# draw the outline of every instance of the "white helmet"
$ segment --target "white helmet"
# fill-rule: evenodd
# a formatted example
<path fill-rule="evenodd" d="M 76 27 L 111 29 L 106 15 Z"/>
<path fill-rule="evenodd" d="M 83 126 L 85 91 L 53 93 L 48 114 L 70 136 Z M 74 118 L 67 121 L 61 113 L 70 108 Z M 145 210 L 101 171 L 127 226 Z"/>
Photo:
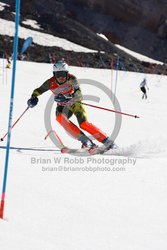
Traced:
<path fill-rule="evenodd" d="M 53 66 L 53 74 L 55 72 L 64 71 L 68 73 L 69 69 L 68 64 L 63 60 L 58 60 Z"/>

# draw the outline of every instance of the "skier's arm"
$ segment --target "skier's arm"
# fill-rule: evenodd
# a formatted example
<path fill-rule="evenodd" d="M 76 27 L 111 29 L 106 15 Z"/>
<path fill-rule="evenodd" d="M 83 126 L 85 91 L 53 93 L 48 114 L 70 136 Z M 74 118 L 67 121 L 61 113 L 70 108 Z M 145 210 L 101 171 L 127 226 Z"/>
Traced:
<path fill-rule="evenodd" d="M 48 90 L 49 90 L 50 86 L 50 81 L 48 80 L 46 80 L 41 86 L 33 91 L 32 96 L 32 97 L 36 97 L 42 94 Z"/>
<path fill-rule="evenodd" d="M 37 105 L 38 101 L 38 96 L 42 94 L 48 90 L 49 90 L 50 86 L 50 83 L 48 79 L 47 81 L 46 81 L 38 88 L 34 90 L 31 96 L 31 97 L 27 102 L 28 107 L 32 108 Z"/>

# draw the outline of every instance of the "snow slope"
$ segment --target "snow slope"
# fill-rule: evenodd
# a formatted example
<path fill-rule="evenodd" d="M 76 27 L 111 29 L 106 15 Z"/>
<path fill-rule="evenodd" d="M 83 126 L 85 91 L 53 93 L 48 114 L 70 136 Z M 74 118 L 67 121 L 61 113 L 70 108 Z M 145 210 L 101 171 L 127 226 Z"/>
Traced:
<path fill-rule="evenodd" d="M 149 250 L 166 250 L 167 246 L 166 238 L 167 230 L 166 218 L 167 214 L 167 172 L 166 168 L 167 162 L 167 142 L 166 127 L 167 123 L 166 108 L 167 101 L 166 97 L 167 89 L 166 76 L 146 75 L 149 87 L 147 102 L 141 99 L 139 84 L 143 78 L 143 74 L 126 72 L 118 72 L 117 95 L 122 111 L 138 115 L 141 119 L 136 119 L 124 116 L 122 122 L 121 129 L 116 140 L 117 144 L 123 147 L 123 152 L 131 154 L 128 156 L 116 156 L 108 155 L 104 156 L 84 157 L 62 155 L 50 139 L 44 140 L 46 133 L 44 122 L 44 113 L 46 104 L 51 95 L 50 91 L 44 94 L 40 98 L 38 106 L 28 111 L 13 129 L 12 134 L 5 209 L 5 220 L 0 220 L 0 249 L 7 250 L 14 249 L 58 250 L 107 250 L 111 249 L 118 250 Z M 17 67 L 13 123 L 26 108 L 26 103 L 33 90 L 52 74 L 52 65 L 17 61 Z M 101 98 L 99 103 L 87 100 L 85 102 L 113 109 L 112 103 L 103 91 L 88 83 L 96 79 L 110 89 L 114 89 L 115 79 L 115 73 L 108 70 L 73 67 L 69 70 L 80 79 L 85 79 L 86 84 L 81 84 L 84 95 L 90 95 Z M 0 60 L 0 134 L 1 138 L 6 132 L 8 120 L 11 79 L 12 70 L 8 69 L 3 71 L 3 61 Z M 108 133 L 112 131 L 115 120 L 114 114 L 87 107 L 89 120 Z M 51 119 L 52 125 L 67 145 L 79 148 L 79 143 L 70 138 L 55 121 L 54 113 L 56 108 L 54 104 Z M 2 186 L 5 157 L 6 140 L 0 144 L 0 184 Z"/>

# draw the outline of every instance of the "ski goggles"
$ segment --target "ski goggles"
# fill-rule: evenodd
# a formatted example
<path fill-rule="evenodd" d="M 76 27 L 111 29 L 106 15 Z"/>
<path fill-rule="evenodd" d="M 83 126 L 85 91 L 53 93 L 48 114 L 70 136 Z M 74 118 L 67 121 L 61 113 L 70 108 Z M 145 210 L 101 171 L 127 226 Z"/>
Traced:
<path fill-rule="evenodd" d="M 53 72 L 55 78 L 64 77 L 68 78 L 67 77 L 68 72 L 66 71 L 56 71 L 58 72 Z"/>

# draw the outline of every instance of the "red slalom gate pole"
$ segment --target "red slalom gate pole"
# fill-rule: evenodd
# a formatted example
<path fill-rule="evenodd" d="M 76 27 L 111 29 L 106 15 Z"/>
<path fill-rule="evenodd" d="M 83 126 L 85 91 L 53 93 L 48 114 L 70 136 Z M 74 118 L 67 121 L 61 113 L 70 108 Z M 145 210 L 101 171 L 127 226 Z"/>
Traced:
<path fill-rule="evenodd" d="M 12 129 L 17 123 L 26 112 L 29 108 L 28 106 L 16 121 L 15 121 L 11 128 Z M 8 132 L 6 132 L 6 133 L 0 140 L 3 141 L 4 139 L 8 134 Z"/>
<path fill-rule="evenodd" d="M 107 111 L 112 112 L 113 112 L 124 115 L 136 118 L 141 118 L 139 116 L 126 113 L 114 110 L 102 107 L 101 107 L 94 105 L 81 102 L 83 103 L 81 104 L 88 106 L 96 108 Z"/>
<path fill-rule="evenodd" d="M 50 130 L 47 135 L 46 135 L 44 139 L 46 140 L 51 133 L 54 133 L 56 137 L 64 149 L 64 147 L 65 147 L 62 141 L 58 135 L 55 130 Z"/>

